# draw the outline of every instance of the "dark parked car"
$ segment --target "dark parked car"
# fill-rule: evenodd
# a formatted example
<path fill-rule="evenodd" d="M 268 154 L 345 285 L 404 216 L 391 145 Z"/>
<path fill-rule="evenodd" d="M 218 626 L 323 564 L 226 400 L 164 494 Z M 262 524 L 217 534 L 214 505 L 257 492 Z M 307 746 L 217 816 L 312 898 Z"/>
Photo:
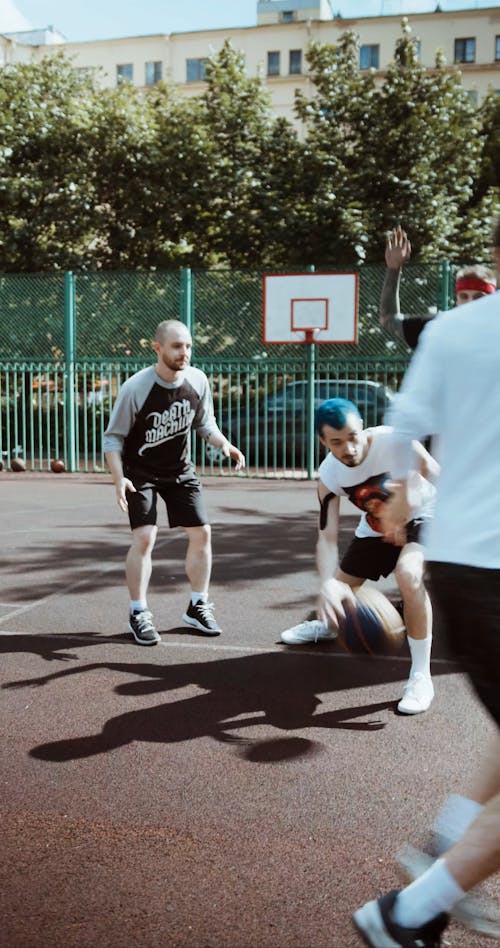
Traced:
<path fill-rule="evenodd" d="M 273 466 L 292 465 L 298 467 L 306 467 L 308 438 L 307 421 L 307 401 L 308 385 L 307 380 L 299 380 L 288 384 L 266 397 L 262 396 L 245 411 L 241 408 L 239 412 L 235 409 L 221 418 L 221 429 L 246 455 L 248 464 Z M 385 386 L 367 379 L 353 380 L 315 379 L 314 407 L 329 398 L 338 397 L 346 398 L 357 405 L 366 427 L 381 424 L 394 393 Z M 315 464 L 319 463 L 324 455 L 319 440 L 315 438 Z"/>
<path fill-rule="evenodd" d="M 386 410 L 392 397 L 392 392 L 384 385 L 366 379 L 356 380 L 317 379 L 314 386 L 315 392 L 314 403 L 316 407 L 325 400 L 336 397 L 345 398 L 357 405 L 366 427 L 381 424 Z M 294 418 L 299 418 L 305 415 L 307 408 L 307 400 L 308 384 L 305 379 L 288 384 L 279 392 L 267 399 L 267 413 L 278 416 L 289 415 Z"/>

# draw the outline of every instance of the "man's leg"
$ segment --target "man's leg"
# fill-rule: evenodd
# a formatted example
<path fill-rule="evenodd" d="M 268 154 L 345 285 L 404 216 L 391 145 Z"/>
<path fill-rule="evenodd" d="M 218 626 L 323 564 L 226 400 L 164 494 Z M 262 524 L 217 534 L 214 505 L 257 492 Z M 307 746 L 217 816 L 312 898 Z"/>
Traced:
<path fill-rule="evenodd" d="M 147 606 L 147 594 L 152 568 L 152 554 L 157 534 L 157 527 L 153 525 L 143 525 L 132 530 L 132 542 L 126 558 L 126 577 L 130 598 L 130 609 L 129 628 L 138 644 L 153 645 L 160 641 L 160 637 L 153 623 L 152 616 Z"/>
<path fill-rule="evenodd" d="M 411 658 L 410 676 L 398 708 L 401 713 L 414 714 L 427 710 L 432 701 L 434 694 L 430 673 L 430 660 L 432 640 L 432 611 L 430 599 L 423 583 L 424 560 L 422 547 L 418 543 L 410 542 L 403 547 L 395 567 L 395 576 L 403 602 L 404 616 Z"/>
<path fill-rule="evenodd" d="M 188 539 L 188 545 L 185 562 L 185 570 L 193 593 L 200 593 L 207 598 L 211 573 L 212 563 L 211 530 L 210 524 L 200 526 L 184 528 Z"/>
<path fill-rule="evenodd" d="M 185 569 L 191 588 L 191 602 L 186 612 L 182 617 L 185 622 L 205 634 L 212 635 L 220 635 L 221 629 L 214 617 L 213 604 L 208 602 L 208 593 L 212 563 L 211 528 L 209 524 L 204 525 L 184 528 L 188 538 L 188 545 L 185 563 Z"/>
<path fill-rule="evenodd" d="M 152 554 L 157 534 L 157 526 L 146 525 L 132 530 L 132 542 L 126 558 L 126 579 L 131 601 L 146 600 L 148 588 L 152 570 Z"/>

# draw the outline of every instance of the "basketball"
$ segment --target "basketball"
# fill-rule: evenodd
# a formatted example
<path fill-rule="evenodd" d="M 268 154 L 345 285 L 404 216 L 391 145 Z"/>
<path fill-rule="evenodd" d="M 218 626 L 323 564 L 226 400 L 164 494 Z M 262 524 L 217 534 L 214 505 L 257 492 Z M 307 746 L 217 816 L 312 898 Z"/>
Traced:
<path fill-rule="evenodd" d="M 399 651 L 405 640 L 405 629 L 402 617 L 393 605 L 382 592 L 372 587 L 360 587 L 355 593 L 356 606 L 347 599 L 343 601 L 346 619 L 339 619 L 337 632 L 338 642 L 344 650 L 353 653 L 374 655 L 393 654 Z"/>
<path fill-rule="evenodd" d="M 63 460 L 59 459 L 52 459 L 50 463 L 50 468 L 53 473 L 60 473 L 65 471 L 65 465 Z"/>
<path fill-rule="evenodd" d="M 23 472 L 26 470 L 26 466 L 24 460 L 18 457 L 11 458 L 10 467 L 13 472 Z"/>
<path fill-rule="evenodd" d="M 0 471 L 2 471 L 4 467 L 4 464 L 2 460 L 0 458 Z"/>

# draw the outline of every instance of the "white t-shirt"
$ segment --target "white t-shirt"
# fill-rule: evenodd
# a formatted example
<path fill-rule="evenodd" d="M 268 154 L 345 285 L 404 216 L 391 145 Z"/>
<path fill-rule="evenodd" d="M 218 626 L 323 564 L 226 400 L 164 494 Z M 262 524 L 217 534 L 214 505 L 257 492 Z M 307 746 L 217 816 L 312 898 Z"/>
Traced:
<path fill-rule="evenodd" d="M 496 292 L 440 315 L 423 332 L 400 391 L 390 409 L 388 419 L 393 429 L 393 449 L 390 469 L 397 478 L 404 477 L 411 464 L 410 443 L 430 433 L 439 435 L 439 459 L 442 469 L 438 481 L 435 515 L 425 531 L 424 542 L 427 559 L 488 569 L 500 569 L 500 507 L 498 500 L 500 481 L 500 293 Z"/>
<path fill-rule="evenodd" d="M 389 472 L 392 453 L 392 429 L 385 425 L 366 430 L 372 440 L 365 458 L 359 465 L 351 467 L 344 464 L 329 453 L 319 467 L 319 477 L 328 490 L 339 496 L 347 496 L 352 503 L 363 511 L 354 534 L 360 538 L 381 536 L 379 515 L 382 506 L 391 494 L 386 484 L 392 480 Z M 414 482 L 418 481 L 415 492 L 417 496 L 409 519 L 422 518 L 431 518 L 435 491 L 433 486 L 414 471 L 413 476 Z"/>

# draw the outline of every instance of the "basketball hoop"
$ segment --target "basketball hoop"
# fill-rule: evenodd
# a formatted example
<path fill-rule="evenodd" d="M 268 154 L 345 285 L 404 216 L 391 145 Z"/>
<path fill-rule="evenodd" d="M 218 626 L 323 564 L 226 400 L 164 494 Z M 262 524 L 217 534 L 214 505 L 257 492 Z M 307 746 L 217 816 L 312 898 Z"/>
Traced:
<path fill-rule="evenodd" d="M 322 344 L 357 344 L 358 273 L 341 272 L 321 274 L 308 272 L 289 274 L 263 274 L 263 345 L 288 343 L 310 347 Z"/>

